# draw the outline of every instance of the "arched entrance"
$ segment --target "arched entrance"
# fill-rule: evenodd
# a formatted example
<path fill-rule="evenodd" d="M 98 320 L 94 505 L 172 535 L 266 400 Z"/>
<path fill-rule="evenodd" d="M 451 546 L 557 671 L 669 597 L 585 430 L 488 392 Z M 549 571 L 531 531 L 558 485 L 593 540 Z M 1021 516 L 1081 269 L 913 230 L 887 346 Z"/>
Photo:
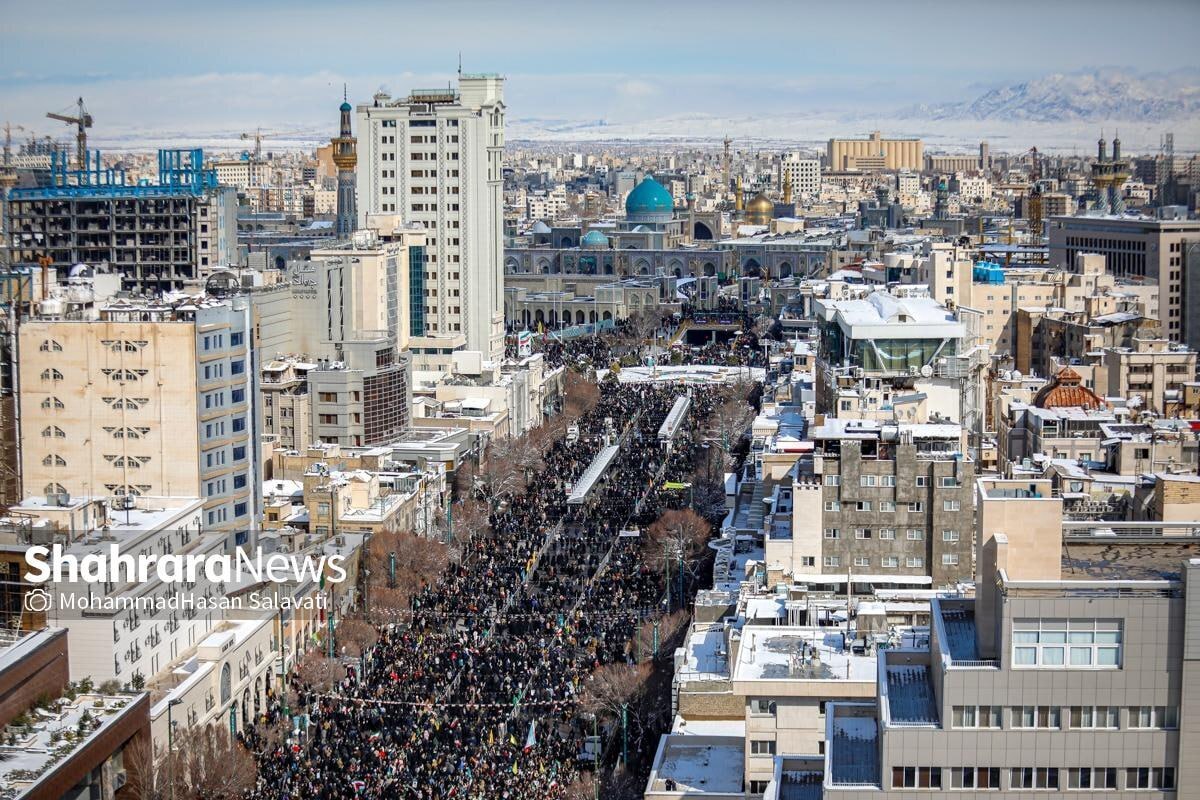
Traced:
<path fill-rule="evenodd" d="M 693 239 L 701 241 L 710 241 L 714 238 L 711 230 L 707 224 L 703 222 L 695 222 L 693 233 Z"/>

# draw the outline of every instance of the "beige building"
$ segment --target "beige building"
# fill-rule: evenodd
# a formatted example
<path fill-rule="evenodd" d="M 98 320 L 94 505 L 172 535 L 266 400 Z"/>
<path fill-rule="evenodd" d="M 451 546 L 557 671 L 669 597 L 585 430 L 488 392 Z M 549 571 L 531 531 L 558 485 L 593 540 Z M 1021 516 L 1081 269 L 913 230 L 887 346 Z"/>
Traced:
<path fill-rule="evenodd" d="M 840 171 L 859 169 L 866 171 L 877 170 L 901 170 L 920 171 L 924 165 L 923 142 L 919 139 L 884 139 L 879 131 L 875 131 L 866 139 L 830 139 L 827 146 L 827 162 L 831 170 Z"/>
<path fill-rule="evenodd" d="M 1196 374 L 1197 353 L 1183 345 L 1176 345 L 1165 339 L 1148 339 L 1136 338 L 1132 347 L 1113 347 L 1104 350 L 1100 361 L 1108 379 L 1104 394 L 1109 397 L 1140 398 L 1144 408 L 1163 414 L 1183 412 L 1184 383 L 1193 380 Z"/>
<path fill-rule="evenodd" d="M 167 302 L 117 300 L 101 307 L 96 320 L 37 317 L 20 327 L 22 437 L 21 463 L 26 494 L 122 495 L 203 498 L 203 525 L 218 529 L 247 528 L 257 519 L 258 444 L 253 425 L 257 401 L 249 302 L 241 297 L 226 301 L 190 298 Z"/>

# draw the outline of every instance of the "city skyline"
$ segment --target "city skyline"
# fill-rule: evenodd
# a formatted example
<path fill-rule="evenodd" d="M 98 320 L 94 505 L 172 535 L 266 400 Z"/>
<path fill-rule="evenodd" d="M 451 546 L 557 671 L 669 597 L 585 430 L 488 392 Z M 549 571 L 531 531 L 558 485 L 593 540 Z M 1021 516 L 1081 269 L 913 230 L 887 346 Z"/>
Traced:
<path fill-rule="evenodd" d="M 448 4 L 408 3 L 402 7 L 356 2 L 331 11 L 326 5 L 264 3 L 244 10 L 220 0 L 202 13 L 170 2 L 146 17 L 132 2 L 98 9 L 74 3 L 9 14 L 0 62 L 0 102 L 9 121 L 59 139 L 64 133 L 43 117 L 83 95 L 96 118 L 95 142 L 108 147 L 228 134 L 257 127 L 289 133 L 304 141 L 326 135 L 343 84 L 349 84 L 352 102 L 365 102 L 381 87 L 395 93 L 453 81 L 461 53 L 463 69 L 502 72 L 508 80 L 512 138 L 715 137 L 727 132 L 744 137 L 812 140 L 882 127 L 952 143 L 988 136 L 1002 142 L 1012 128 L 1004 118 L 975 120 L 944 112 L 946 104 L 971 101 L 992 90 L 1052 75 L 1083 76 L 1095 71 L 1135 82 L 1129 94 L 1136 100 L 1146 91 L 1195 103 L 1200 63 L 1186 45 L 1184 32 L 1200 24 L 1200 9 L 1184 1 L 1151 3 L 1179 24 L 1147 26 L 1138 51 L 1096 48 L 1124 7 L 1112 3 L 1008 4 L 1003 14 L 981 6 L 953 16 L 913 9 L 901 18 L 886 4 L 869 3 L 860 10 L 887 20 L 877 33 L 847 30 L 844 15 L 834 8 L 761 2 L 733 11 L 721 4 L 695 3 L 682 15 L 677 7 L 646 7 L 618 1 L 601 13 L 571 6 L 538 16 L 536 5 Z M 1153 146 L 1162 130 L 1174 129 L 1179 149 L 1195 148 L 1200 138 L 1193 113 L 1174 125 L 1147 111 L 1142 120 L 1114 118 L 1131 146 Z M 1103 110 L 1082 118 L 1039 120 L 1045 147 L 1086 144 L 1107 120 Z M 306 41 L 309 32 L 328 26 L 331 17 L 351 31 L 352 47 Z M 1012 32 L 999 48 L 980 54 L 978 37 L 999 27 Z M 67 31 L 55 30 L 55 17 L 68 13 L 78 22 Z M 407 30 L 448 35 L 407 37 Z M 45 47 L 48 29 L 60 47 Z"/>

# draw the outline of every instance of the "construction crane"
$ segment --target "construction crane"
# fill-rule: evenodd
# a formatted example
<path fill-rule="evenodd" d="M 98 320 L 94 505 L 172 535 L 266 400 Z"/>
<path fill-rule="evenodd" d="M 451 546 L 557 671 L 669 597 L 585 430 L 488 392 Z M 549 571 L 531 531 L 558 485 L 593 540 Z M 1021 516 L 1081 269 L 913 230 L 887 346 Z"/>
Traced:
<path fill-rule="evenodd" d="M 93 118 L 86 110 L 83 98 L 79 97 L 77 101 L 78 113 L 74 116 L 50 112 L 46 114 L 47 118 L 63 122 L 77 126 L 76 141 L 76 154 L 77 168 L 81 170 L 87 169 L 87 138 L 86 129 L 93 126 Z"/>
<path fill-rule="evenodd" d="M 1028 228 L 1035 245 L 1039 243 L 1043 230 L 1043 204 L 1042 191 L 1039 182 L 1041 178 L 1041 165 L 1040 156 L 1036 147 L 1031 147 L 1027 154 L 1032 157 L 1032 167 L 1030 175 L 1031 187 L 1028 203 L 1028 210 L 1026 215 L 1028 220 Z"/>
<path fill-rule="evenodd" d="M 239 139 L 246 140 L 254 140 L 255 144 L 253 153 L 253 157 L 256 161 L 261 160 L 261 146 L 263 138 L 268 137 L 283 135 L 283 132 L 262 131 L 260 127 L 253 132 L 242 132 Z"/>
<path fill-rule="evenodd" d="M 4 129 L 5 136 L 3 150 L 3 160 L 2 165 L 6 170 L 11 164 L 11 154 L 12 130 L 27 130 L 22 126 L 5 122 Z"/>

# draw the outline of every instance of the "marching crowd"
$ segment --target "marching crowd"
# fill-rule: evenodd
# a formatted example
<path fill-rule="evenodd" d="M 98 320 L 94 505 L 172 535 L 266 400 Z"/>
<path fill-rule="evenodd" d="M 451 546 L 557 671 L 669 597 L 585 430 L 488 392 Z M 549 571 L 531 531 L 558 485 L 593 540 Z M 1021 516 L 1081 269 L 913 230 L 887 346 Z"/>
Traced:
<path fill-rule="evenodd" d="M 578 700 L 587 678 L 597 666 L 631 660 L 631 642 L 641 621 L 664 610 L 665 582 L 646 562 L 638 537 L 620 535 L 622 530 L 646 526 L 662 513 L 670 499 L 660 491 L 663 482 L 689 473 L 698 442 L 694 423 L 712 411 L 715 397 L 706 389 L 694 389 L 692 410 L 679 445 L 668 451 L 659 445 L 657 432 L 681 390 L 675 387 L 605 383 L 598 406 L 579 420 L 580 436 L 555 442 L 544 457 L 545 467 L 519 495 L 491 499 L 490 527 L 472 536 L 459 559 L 416 594 L 402 624 L 384 626 L 362 674 L 349 677 L 324 693 L 293 680 L 298 709 L 309 722 L 303 735 L 272 745 L 252 730 L 245 735 L 260 764 L 255 799 L 356 798 L 550 800 L 575 778 L 584 736 L 593 728 L 581 715 Z M 568 492 L 607 442 L 620 444 L 617 456 L 582 505 L 567 505 Z M 592 356 L 599 336 L 574 344 Z"/>

